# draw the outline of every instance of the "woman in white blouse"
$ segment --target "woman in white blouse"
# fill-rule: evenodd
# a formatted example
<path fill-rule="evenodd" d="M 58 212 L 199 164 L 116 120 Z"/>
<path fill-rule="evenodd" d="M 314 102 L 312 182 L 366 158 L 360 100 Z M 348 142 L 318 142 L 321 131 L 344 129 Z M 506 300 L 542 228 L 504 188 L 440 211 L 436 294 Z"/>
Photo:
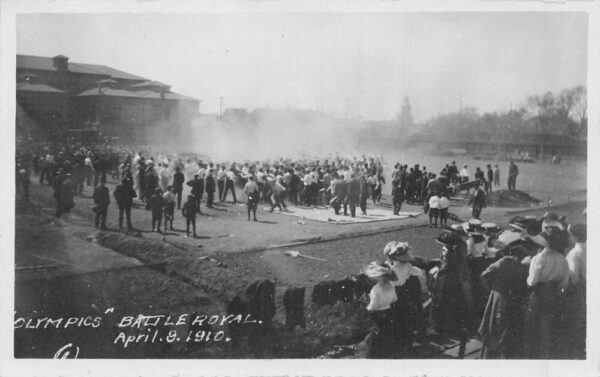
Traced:
<path fill-rule="evenodd" d="M 397 279 L 393 269 L 382 262 L 371 262 L 365 269 L 365 275 L 371 279 L 377 282 L 370 292 L 369 297 L 370 301 L 367 308 L 373 321 L 369 339 L 369 345 L 367 355 L 368 358 L 381 359 L 394 358 L 394 336 L 392 305 L 397 299 L 396 292 L 392 281 Z"/>
<path fill-rule="evenodd" d="M 568 285 L 569 267 L 564 254 L 569 245 L 569 237 L 567 232 L 557 227 L 547 227 L 542 234 L 547 243 L 543 250 L 531 259 L 527 284 L 532 288 L 525 316 L 524 353 L 525 358 L 541 359 L 555 358 L 559 356 L 554 349 L 561 342 L 557 335 L 557 331 L 560 327 L 561 308 L 565 305 L 559 293 Z"/>

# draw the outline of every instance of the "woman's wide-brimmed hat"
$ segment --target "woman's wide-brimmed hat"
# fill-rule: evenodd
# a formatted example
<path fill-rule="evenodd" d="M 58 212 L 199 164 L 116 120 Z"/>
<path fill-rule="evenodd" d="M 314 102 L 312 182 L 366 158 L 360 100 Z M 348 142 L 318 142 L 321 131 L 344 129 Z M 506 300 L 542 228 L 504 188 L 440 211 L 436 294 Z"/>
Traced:
<path fill-rule="evenodd" d="M 464 231 L 468 233 L 479 232 L 481 231 L 482 225 L 482 221 L 478 219 L 471 219 L 467 222 L 462 224 Z"/>
<path fill-rule="evenodd" d="M 372 279 L 383 277 L 387 277 L 388 279 L 393 281 L 398 279 L 396 275 L 392 268 L 383 262 L 377 261 L 372 262 L 364 268 L 364 272 L 366 276 Z"/>
<path fill-rule="evenodd" d="M 521 239 L 521 233 L 508 230 L 507 230 L 503 232 L 498 236 L 497 240 L 507 245 L 508 245 L 517 240 Z"/>
<path fill-rule="evenodd" d="M 486 240 L 486 239 L 483 233 L 479 232 L 470 232 L 468 233 L 469 237 L 473 238 L 474 242 L 477 243 L 485 242 Z"/>
<path fill-rule="evenodd" d="M 452 231 L 453 231 L 460 234 L 465 234 L 465 229 L 462 225 L 458 224 L 452 224 L 451 226 L 450 224 L 450 229 L 447 230 Z"/>
<path fill-rule="evenodd" d="M 511 230 L 521 232 L 525 230 L 526 228 L 526 221 L 524 217 L 518 216 L 513 218 L 509 221 L 509 222 L 508 226 Z"/>
<path fill-rule="evenodd" d="M 544 247 L 548 245 L 548 243 L 542 233 L 535 235 L 527 235 L 523 236 L 523 240 L 527 240 L 540 247 Z"/>
<path fill-rule="evenodd" d="M 442 232 L 435 238 L 435 242 L 436 242 L 445 246 L 450 246 L 452 247 L 457 245 L 459 241 L 458 237 L 453 233 L 447 232 Z"/>
<path fill-rule="evenodd" d="M 384 255 L 395 261 L 402 262 L 409 262 L 414 261 L 414 256 L 410 252 L 410 247 L 407 242 L 391 241 L 385 246 L 384 251 Z"/>
<path fill-rule="evenodd" d="M 501 229 L 496 223 L 488 222 L 486 223 L 482 223 L 481 227 L 486 234 L 495 234 L 500 232 L 502 230 Z"/>

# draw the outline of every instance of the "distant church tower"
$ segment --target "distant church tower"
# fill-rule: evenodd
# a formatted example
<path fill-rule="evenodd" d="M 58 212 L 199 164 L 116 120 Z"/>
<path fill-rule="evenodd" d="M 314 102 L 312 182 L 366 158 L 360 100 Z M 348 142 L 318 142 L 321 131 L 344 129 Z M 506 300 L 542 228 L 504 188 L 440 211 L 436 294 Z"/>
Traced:
<path fill-rule="evenodd" d="M 400 134 L 403 136 L 407 136 L 411 132 L 413 124 L 413 118 L 411 110 L 411 106 L 408 97 L 405 97 L 402 105 L 401 112 L 399 118 L 399 122 Z"/>

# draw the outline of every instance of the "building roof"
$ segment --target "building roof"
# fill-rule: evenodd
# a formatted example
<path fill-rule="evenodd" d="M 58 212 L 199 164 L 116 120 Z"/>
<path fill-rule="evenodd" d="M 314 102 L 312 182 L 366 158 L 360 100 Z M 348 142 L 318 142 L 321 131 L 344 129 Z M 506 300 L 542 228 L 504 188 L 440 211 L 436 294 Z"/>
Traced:
<path fill-rule="evenodd" d="M 17 91 L 28 91 L 37 92 L 56 93 L 60 93 L 64 94 L 65 92 L 59 89 L 57 89 L 48 85 L 42 84 L 36 84 L 25 82 L 21 83 L 17 83 Z"/>
<path fill-rule="evenodd" d="M 79 97 L 107 96 L 116 97 L 137 98 L 141 98 L 162 99 L 161 94 L 150 90 L 146 91 L 131 91 L 122 89 L 110 88 L 106 87 L 101 89 L 101 95 L 99 92 L 98 88 L 89 89 L 77 95 Z M 184 101 L 194 101 L 199 102 L 197 99 L 189 97 L 172 92 L 166 92 L 164 95 L 164 99 Z"/>
<path fill-rule="evenodd" d="M 169 88 L 170 86 L 160 82 L 156 81 L 146 81 L 130 86 L 133 88 L 153 87 L 160 87 Z"/>
<path fill-rule="evenodd" d="M 111 78 L 140 81 L 148 81 L 148 79 L 112 68 L 102 65 L 88 64 L 69 62 L 68 67 L 69 71 L 82 74 L 111 76 Z M 57 70 L 53 63 L 53 58 L 49 57 L 45 57 L 28 55 L 17 55 L 17 69 L 23 69 L 49 71 L 57 71 Z"/>

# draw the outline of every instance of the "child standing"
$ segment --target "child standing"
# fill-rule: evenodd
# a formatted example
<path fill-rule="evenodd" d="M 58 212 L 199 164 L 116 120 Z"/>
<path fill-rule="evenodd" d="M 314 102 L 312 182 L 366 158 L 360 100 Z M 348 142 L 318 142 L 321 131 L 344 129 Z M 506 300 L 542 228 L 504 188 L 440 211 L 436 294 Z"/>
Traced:
<path fill-rule="evenodd" d="M 440 227 L 444 227 L 447 226 L 448 213 L 449 209 L 449 200 L 447 191 L 444 191 L 441 196 L 439 202 L 439 209 Z"/>
<path fill-rule="evenodd" d="M 433 193 L 429 200 L 429 226 L 432 227 L 434 226 L 437 227 L 438 218 L 439 216 L 439 212 L 440 198 L 437 193 Z"/>

